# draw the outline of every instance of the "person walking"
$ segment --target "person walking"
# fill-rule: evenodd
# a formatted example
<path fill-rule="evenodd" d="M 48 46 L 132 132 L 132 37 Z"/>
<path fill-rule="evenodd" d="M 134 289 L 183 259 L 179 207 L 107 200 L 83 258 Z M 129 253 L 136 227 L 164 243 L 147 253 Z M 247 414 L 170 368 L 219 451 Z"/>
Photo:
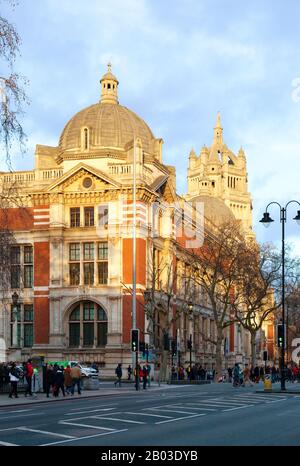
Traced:
<path fill-rule="evenodd" d="M 75 363 L 74 367 L 71 368 L 71 372 L 70 373 L 72 380 L 72 385 L 71 394 L 74 395 L 74 391 L 75 385 L 77 385 L 78 395 L 81 395 L 81 390 L 80 386 L 81 382 L 81 371 L 77 363 L 76 365 Z"/>
<path fill-rule="evenodd" d="M 9 371 L 9 378 L 11 387 L 10 390 L 9 394 L 9 398 L 13 398 L 12 397 L 14 394 L 15 398 L 18 398 L 17 387 L 19 380 L 19 374 L 17 370 L 15 362 L 14 364 L 13 362 Z"/>
<path fill-rule="evenodd" d="M 146 389 L 148 376 L 148 369 L 146 365 L 144 365 L 142 369 L 143 379 L 143 389 Z"/>
<path fill-rule="evenodd" d="M 54 390 L 53 391 L 54 383 L 54 374 L 53 365 L 50 364 L 49 366 L 47 365 L 46 369 L 45 384 L 46 392 L 46 396 L 49 397 L 50 389 L 51 387 L 53 392 Z"/>
<path fill-rule="evenodd" d="M 59 365 L 55 373 L 54 379 L 54 383 L 55 389 L 54 396 L 57 397 L 59 396 L 59 392 L 61 388 L 61 390 L 63 394 L 63 396 L 65 396 L 64 381 L 64 368 L 61 366 L 60 368 Z"/>
<path fill-rule="evenodd" d="M 64 372 L 64 384 L 66 388 L 66 394 L 70 395 L 72 392 L 72 383 L 71 370 L 70 365 L 67 365 L 67 366 Z"/>
<path fill-rule="evenodd" d="M 131 380 L 132 373 L 132 369 L 130 364 L 127 369 L 128 379 L 126 380 Z"/>
<path fill-rule="evenodd" d="M 27 385 L 25 391 L 25 396 L 26 398 L 28 393 L 30 395 L 28 396 L 33 396 L 32 389 L 32 383 L 33 371 L 32 360 L 30 359 L 29 358 L 25 367 L 25 376 Z"/>
<path fill-rule="evenodd" d="M 251 381 L 250 374 L 250 370 L 248 364 L 245 364 L 245 367 L 243 372 L 244 378 L 244 386 L 249 385 L 252 387 L 253 386 L 253 382 Z"/>
<path fill-rule="evenodd" d="M 150 389 L 151 379 L 151 374 L 150 376 L 151 371 L 151 367 L 149 363 L 148 362 L 146 366 L 147 370 L 147 384 Z"/>
<path fill-rule="evenodd" d="M 233 386 L 236 387 L 240 386 L 240 370 L 238 362 L 237 364 L 236 362 L 233 371 Z"/>
<path fill-rule="evenodd" d="M 117 379 L 114 383 L 115 387 L 116 387 L 118 383 L 120 388 L 121 386 L 122 370 L 122 364 L 120 363 L 119 362 L 115 370 L 115 373 L 117 377 Z"/>

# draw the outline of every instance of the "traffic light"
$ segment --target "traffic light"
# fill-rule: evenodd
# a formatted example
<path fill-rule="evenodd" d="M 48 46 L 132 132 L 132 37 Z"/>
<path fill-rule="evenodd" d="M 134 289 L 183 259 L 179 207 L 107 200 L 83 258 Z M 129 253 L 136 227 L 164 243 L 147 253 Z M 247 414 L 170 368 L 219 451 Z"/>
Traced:
<path fill-rule="evenodd" d="M 176 338 L 175 340 L 173 339 L 171 343 L 172 352 L 172 356 L 175 357 L 177 353 L 177 342 Z"/>
<path fill-rule="evenodd" d="M 278 324 L 277 327 L 277 346 L 281 348 L 283 347 L 284 332 L 283 331 L 284 329 L 283 324 Z"/>
<path fill-rule="evenodd" d="M 139 330 L 137 329 L 132 329 L 131 332 L 131 346 L 132 352 L 137 352 L 139 347 Z"/>

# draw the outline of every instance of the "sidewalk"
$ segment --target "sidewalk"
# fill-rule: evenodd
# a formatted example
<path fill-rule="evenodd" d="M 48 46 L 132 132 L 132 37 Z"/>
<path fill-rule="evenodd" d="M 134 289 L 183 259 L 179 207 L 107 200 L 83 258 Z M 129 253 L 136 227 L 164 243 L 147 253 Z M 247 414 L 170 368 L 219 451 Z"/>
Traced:
<path fill-rule="evenodd" d="M 17 406 L 21 406 L 40 403 L 50 402 L 67 401 L 65 400 L 87 399 L 95 397 L 130 394 L 136 394 L 136 392 L 134 384 L 125 383 L 120 387 L 115 387 L 113 382 L 101 382 L 99 390 L 82 390 L 81 395 L 75 392 L 74 396 L 70 395 L 63 397 L 61 393 L 57 399 L 51 395 L 48 399 L 45 393 L 37 393 L 31 397 L 27 396 L 26 398 L 23 392 L 18 393 L 18 398 L 9 398 L 8 393 L 0 394 L 0 407 Z M 151 382 L 151 387 L 144 390 L 142 389 L 138 391 L 140 392 L 152 391 L 151 392 L 175 388 L 163 383 L 159 384 L 156 382 Z"/>

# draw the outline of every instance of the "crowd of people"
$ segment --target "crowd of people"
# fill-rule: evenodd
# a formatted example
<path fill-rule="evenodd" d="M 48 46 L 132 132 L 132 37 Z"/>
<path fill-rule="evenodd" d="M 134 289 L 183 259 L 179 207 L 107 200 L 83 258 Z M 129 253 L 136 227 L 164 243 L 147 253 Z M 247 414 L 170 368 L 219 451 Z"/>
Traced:
<path fill-rule="evenodd" d="M 136 372 L 138 375 L 138 388 L 139 388 L 141 384 L 145 390 L 147 386 L 150 387 L 151 377 L 151 368 L 150 364 L 147 363 L 142 366 L 138 363 L 137 368 L 132 369 L 131 365 L 130 364 L 127 368 L 127 380 L 132 380 L 132 374 L 134 378 L 134 380 L 136 380 Z M 121 386 L 121 381 L 123 373 L 122 369 L 122 365 L 123 364 L 119 363 L 116 368 L 115 371 L 116 377 L 115 386 L 119 385 L 120 388 Z"/>
<path fill-rule="evenodd" d="M 77 386 L 78 395 L 81 395 L 82 377 L 80 367 L 76 364 L 72 368 L 68 365 L 67 367 L 59 366 L 59 364 L 46 364 L 43 369 L 44 374 L 40 374 L 37 368 L 33 367 L 31 358 L 27 362 L 19 365 L 14 362 L 4 363 L 0 363 L 0 392 L 3 392 L 4 387 L 10 383 L 9 398 L 19 398 L 18 388 L 21 383 L 24 390 L 24 395 L 32 397 L 41 390 L 42 385 L 41 378 L 44 377 L 44 390 L 48 398 L 50 394 L 54 397 L 58 397 L 61 391 L 63 396 L 69 395 L 73 395 Z"/>

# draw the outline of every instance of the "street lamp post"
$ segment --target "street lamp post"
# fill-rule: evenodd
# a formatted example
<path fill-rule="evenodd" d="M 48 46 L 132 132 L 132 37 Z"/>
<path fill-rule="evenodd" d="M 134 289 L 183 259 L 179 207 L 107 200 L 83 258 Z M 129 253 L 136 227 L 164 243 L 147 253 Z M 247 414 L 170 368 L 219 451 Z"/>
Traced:
<path fill-rule="evenodd" d="M 278 202 L 274 201 L 271 202 L 267 205 L 265 213 L 263 214 L 263 218 L 259 221 L 267 227 L 271 225 L 269 224 L 274 221 L 270 216 L 268 209 L 269 205 L 275 204 L 279 206 L 280 212 L 280 221 L 282 225 L 282 324 L 283 334 L 281 352 L 281 390 L 286 390 L 285 381 L 285 228 L 287 208 L 290 203 L 296 203 L 300 206 L 299 202 L 295 200 L 292 200 L 287 203 L 285 207 L 282 207 Z M 300 224 L 300 211 L 298 209 L 296 217 L 292 218 Z"/>
<path fill-rule="evenodd" d="M 192 335 L 190 332 L 190 336 L 188 342 L 188 347 L 190 354 L 190 360 L 189 364 L 190 368 L 190 380 L 191 382 L 192 368 Z M 193 303 L 191 302 L 188 303 L 189 315 L 189 320 L 192 321 L 193 317 Z"/>
<path fill-rule="evenodd" d="M 12 301 L 13 305 L 12 314 L 13 327 L 12 336 L 12 346 L 17 346 L 18 340 L 17 336 L 17 332 L 18 312 L 18 299 L 19 297 L 17 293 L 15 291 L 12 295 Z"/>

